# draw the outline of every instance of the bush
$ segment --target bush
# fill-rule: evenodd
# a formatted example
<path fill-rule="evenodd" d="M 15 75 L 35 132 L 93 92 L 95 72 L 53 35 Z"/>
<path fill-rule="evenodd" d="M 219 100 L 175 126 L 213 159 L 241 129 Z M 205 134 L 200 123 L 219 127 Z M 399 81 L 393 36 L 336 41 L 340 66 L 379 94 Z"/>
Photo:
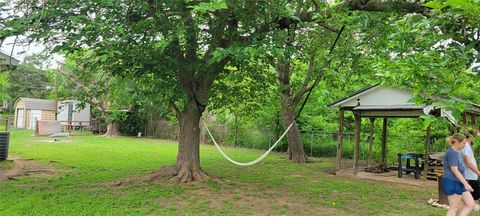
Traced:
<path fill-rule="evenodd" d="M 125 120 L 121 122 L 120 129 L 120 134 L 127 136 L 137 136 L 138 132 L 143 132 L 145 131 L 145 127 L 146 121 L 145 116 L 140 113 L 128 113 Z"/>

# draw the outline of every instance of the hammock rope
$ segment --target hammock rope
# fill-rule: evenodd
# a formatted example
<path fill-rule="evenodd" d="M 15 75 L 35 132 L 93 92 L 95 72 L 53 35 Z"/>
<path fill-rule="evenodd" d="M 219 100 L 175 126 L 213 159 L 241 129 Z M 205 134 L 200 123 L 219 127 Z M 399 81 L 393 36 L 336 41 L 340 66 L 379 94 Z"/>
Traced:
<path fill-rule="evenodd" d="M 203 123 L 209 135 L 218 151 L 222 154 L 223 157 L 232 163 L 241 166 L 250 166 L 255 164 L 263 160 L 277 145 L 287 133 L 293 125 L 295 121 L 291 123 L 285 131 L 273 145 L 262 155 L 256 159 L 252 161 L 243 163 L 244 162 L 239 162 L 232 159 L 223 151 L 215 140 L 208 127 L 204 120 L 202 120 Z"/>

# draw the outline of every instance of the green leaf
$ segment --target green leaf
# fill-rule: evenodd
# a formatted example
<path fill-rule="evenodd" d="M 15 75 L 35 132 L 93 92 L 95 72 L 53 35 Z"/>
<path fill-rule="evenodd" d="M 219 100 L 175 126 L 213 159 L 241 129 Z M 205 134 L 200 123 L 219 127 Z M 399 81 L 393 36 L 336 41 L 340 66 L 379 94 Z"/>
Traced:
<path fill-rule="evenodd" d="M 422 129 L 425 130 L 433 123 L 438 119 L 434 116 L 428 115 L 423 115 L 419 117 L 424 120 L 422 125 Z"/>
<path fill-rule="evenodd" d="M 312 16 L 312 20 L 316 22 L 318 22 L 324 19 L 324 16 L 323 16 L 319 14 L 316 13 Z"/>
<path fill-rule="evenodd" d="M 126 32 L 124 32 L 124 28 L 122 27 L 117 27 L 116 29 L 116 33 L 120 35 L 122 35 Z"/>
<path fill-rule="evenodd" d="M 467 9 L 469 5 L 469 0 L 449 0 L 445 3 L 453 7 L 459 7 L 457 8 Z"/>
<path fill-rule="evenodd" d="M 447 6 L 443 3 L 438 1 L 430 1 L 424 4 L 423 5 L 423 6 L 431 8 L 436 10 L 440 10 L 444 8 L 445 7 Z"/>
<path fill-rule="evenodd" d="M 226 66 L 225 69 L 228 70 L 232 71 L 236 71 L 239 69 L 237 67 L 233 66 Z"/>
<path fill-rule="evenodd" d="M 213 63 L 221 61 L 226 55 L 226 50 L 222 48 L 216 48 L 215 51 L 213 51 L 211 58 L 209 58 L 207 63 L 209 64 L 213 64 Z"/>
<path fill-rule="evenodd" d="M 193 12 L 205 13 L 212 12 L 218 10 L 224 9 L 228 9 L 228 5 L 227 5 L 225 0 L 213 0 L 215 1 L 207 2 L 203 2 L 195 6 L 188 6 L 188 8 L 192 9 Z"/>
<path fill-rule="evenodd" d="M 297 16 L 291 16 L 292 20 L 293 20 L 297 22 L 301 22 L 301 19 Z"/>
<path fill-rule="evenodd" d="M 109 55 L 108 54 L 104 54 L 104 55 L 99 56 L 99 61 L 103 63 L 105 62 L 109 59 Z"/>
<path fill-rule="evenodd" d="M 258 50 L 255 48 L 248 48 L 248 52 L 250 56 L 255 56 L 257 54 Z"/>

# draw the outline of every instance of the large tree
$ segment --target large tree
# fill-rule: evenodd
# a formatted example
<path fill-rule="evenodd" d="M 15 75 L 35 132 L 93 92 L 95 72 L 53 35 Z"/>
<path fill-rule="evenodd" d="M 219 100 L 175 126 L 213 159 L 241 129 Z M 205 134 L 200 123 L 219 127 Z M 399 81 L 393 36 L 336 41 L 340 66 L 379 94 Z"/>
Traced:
<path fill-rule="evenodd" d="M 208 2 L 188 1 L 142 1 L 119 1 L 115 2 L 69 1 L 64 2 L 36 1 L 17 1 L 17 8 L 23 9 L 24 16 L 15 17 L 10 25 L 14 27 L 27 28 L 30 38 L 41 40 L 54 46 L 53 51 L 61 51 L 71 52 L 82 47 L 87 47 L 98 56 L 89 62 L 94 66 L 102 65 L 104 69 L 117 72 L 117 74 L 135 74 L 154 73 L 166 84 L 161 95 L 167 95 L 180 124 L 179 149 L 176 166 L 159 171 L 159 175 L 172 174 L 175 180 L 185 182 L 209 179 L 200 167 L 199 148 L 199 121 L 207 103 L 212 85 L 232 57 L 242 52 L 245 46 L 258 39 L 255 33 L 267 31 L 275 26 L 274 19 L 276 15 L 270 10 L 271 4 L 264 2 L 252 2 L 234 1 L 227 3 L 223 1 Z"/>

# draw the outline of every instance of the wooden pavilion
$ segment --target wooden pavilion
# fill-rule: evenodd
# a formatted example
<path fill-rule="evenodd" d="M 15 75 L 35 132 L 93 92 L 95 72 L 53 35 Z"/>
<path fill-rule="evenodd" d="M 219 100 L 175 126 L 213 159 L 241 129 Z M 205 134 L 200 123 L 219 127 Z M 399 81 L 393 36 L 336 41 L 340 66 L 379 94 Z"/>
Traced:
<path fill-rule="evenodd" d="M 330 108 L 339 108 L 339 125 L 336 169 L 339 170 L 342 158 L 343 133 L 344 125 L 344 117 L 345 111 L 349 111 L 353 112 L 355 123 L 354 159 L 353 166 L 354 174 L 357 174 L 359 166 L 359 148 L 360 140 L 361 118 L 370 118 L 370 133 L 368 159 L 368 165 L 370 166 L 372 162 L 372 157 L 373 135 L 374 123 L 377 118 L 382 118 L 383 124 L 381 144 L 382 146 L 381 165 L 386 165 L 387 139 L 387 123 L 389 118 L 417 118 L 425 114 L 431 114 L 444 117 L 448 119 L 456 129 L 458 124 L 456 120 L 452 115 L 450 111 L 436 108 L 432 105 L 417 105 L 409 100 L 413 97 L 412 91 L 404 89 L 381 86 L 377 84 L 359 90 L 342 99 L 337 100 L 329 105 Z M 471 117 L 475 128 L 479 127 L 475 118 L 480 115 L 480 106 L 475 104 L 469 103 L 471 107 L 463 112 L 463 120 L 464 128 L 466 128 L 468 117 Z M 430 125 L 426 131 L 424 161 L 428 161 L 430 142 Z M 427 173 L 429 163 L 425 163 L 424 169 L 424 173 Z M 456 100 L 463 103 L 468 103 L 467 101 Z M 426 174 L 424 178 L 426 181 Z"/>

